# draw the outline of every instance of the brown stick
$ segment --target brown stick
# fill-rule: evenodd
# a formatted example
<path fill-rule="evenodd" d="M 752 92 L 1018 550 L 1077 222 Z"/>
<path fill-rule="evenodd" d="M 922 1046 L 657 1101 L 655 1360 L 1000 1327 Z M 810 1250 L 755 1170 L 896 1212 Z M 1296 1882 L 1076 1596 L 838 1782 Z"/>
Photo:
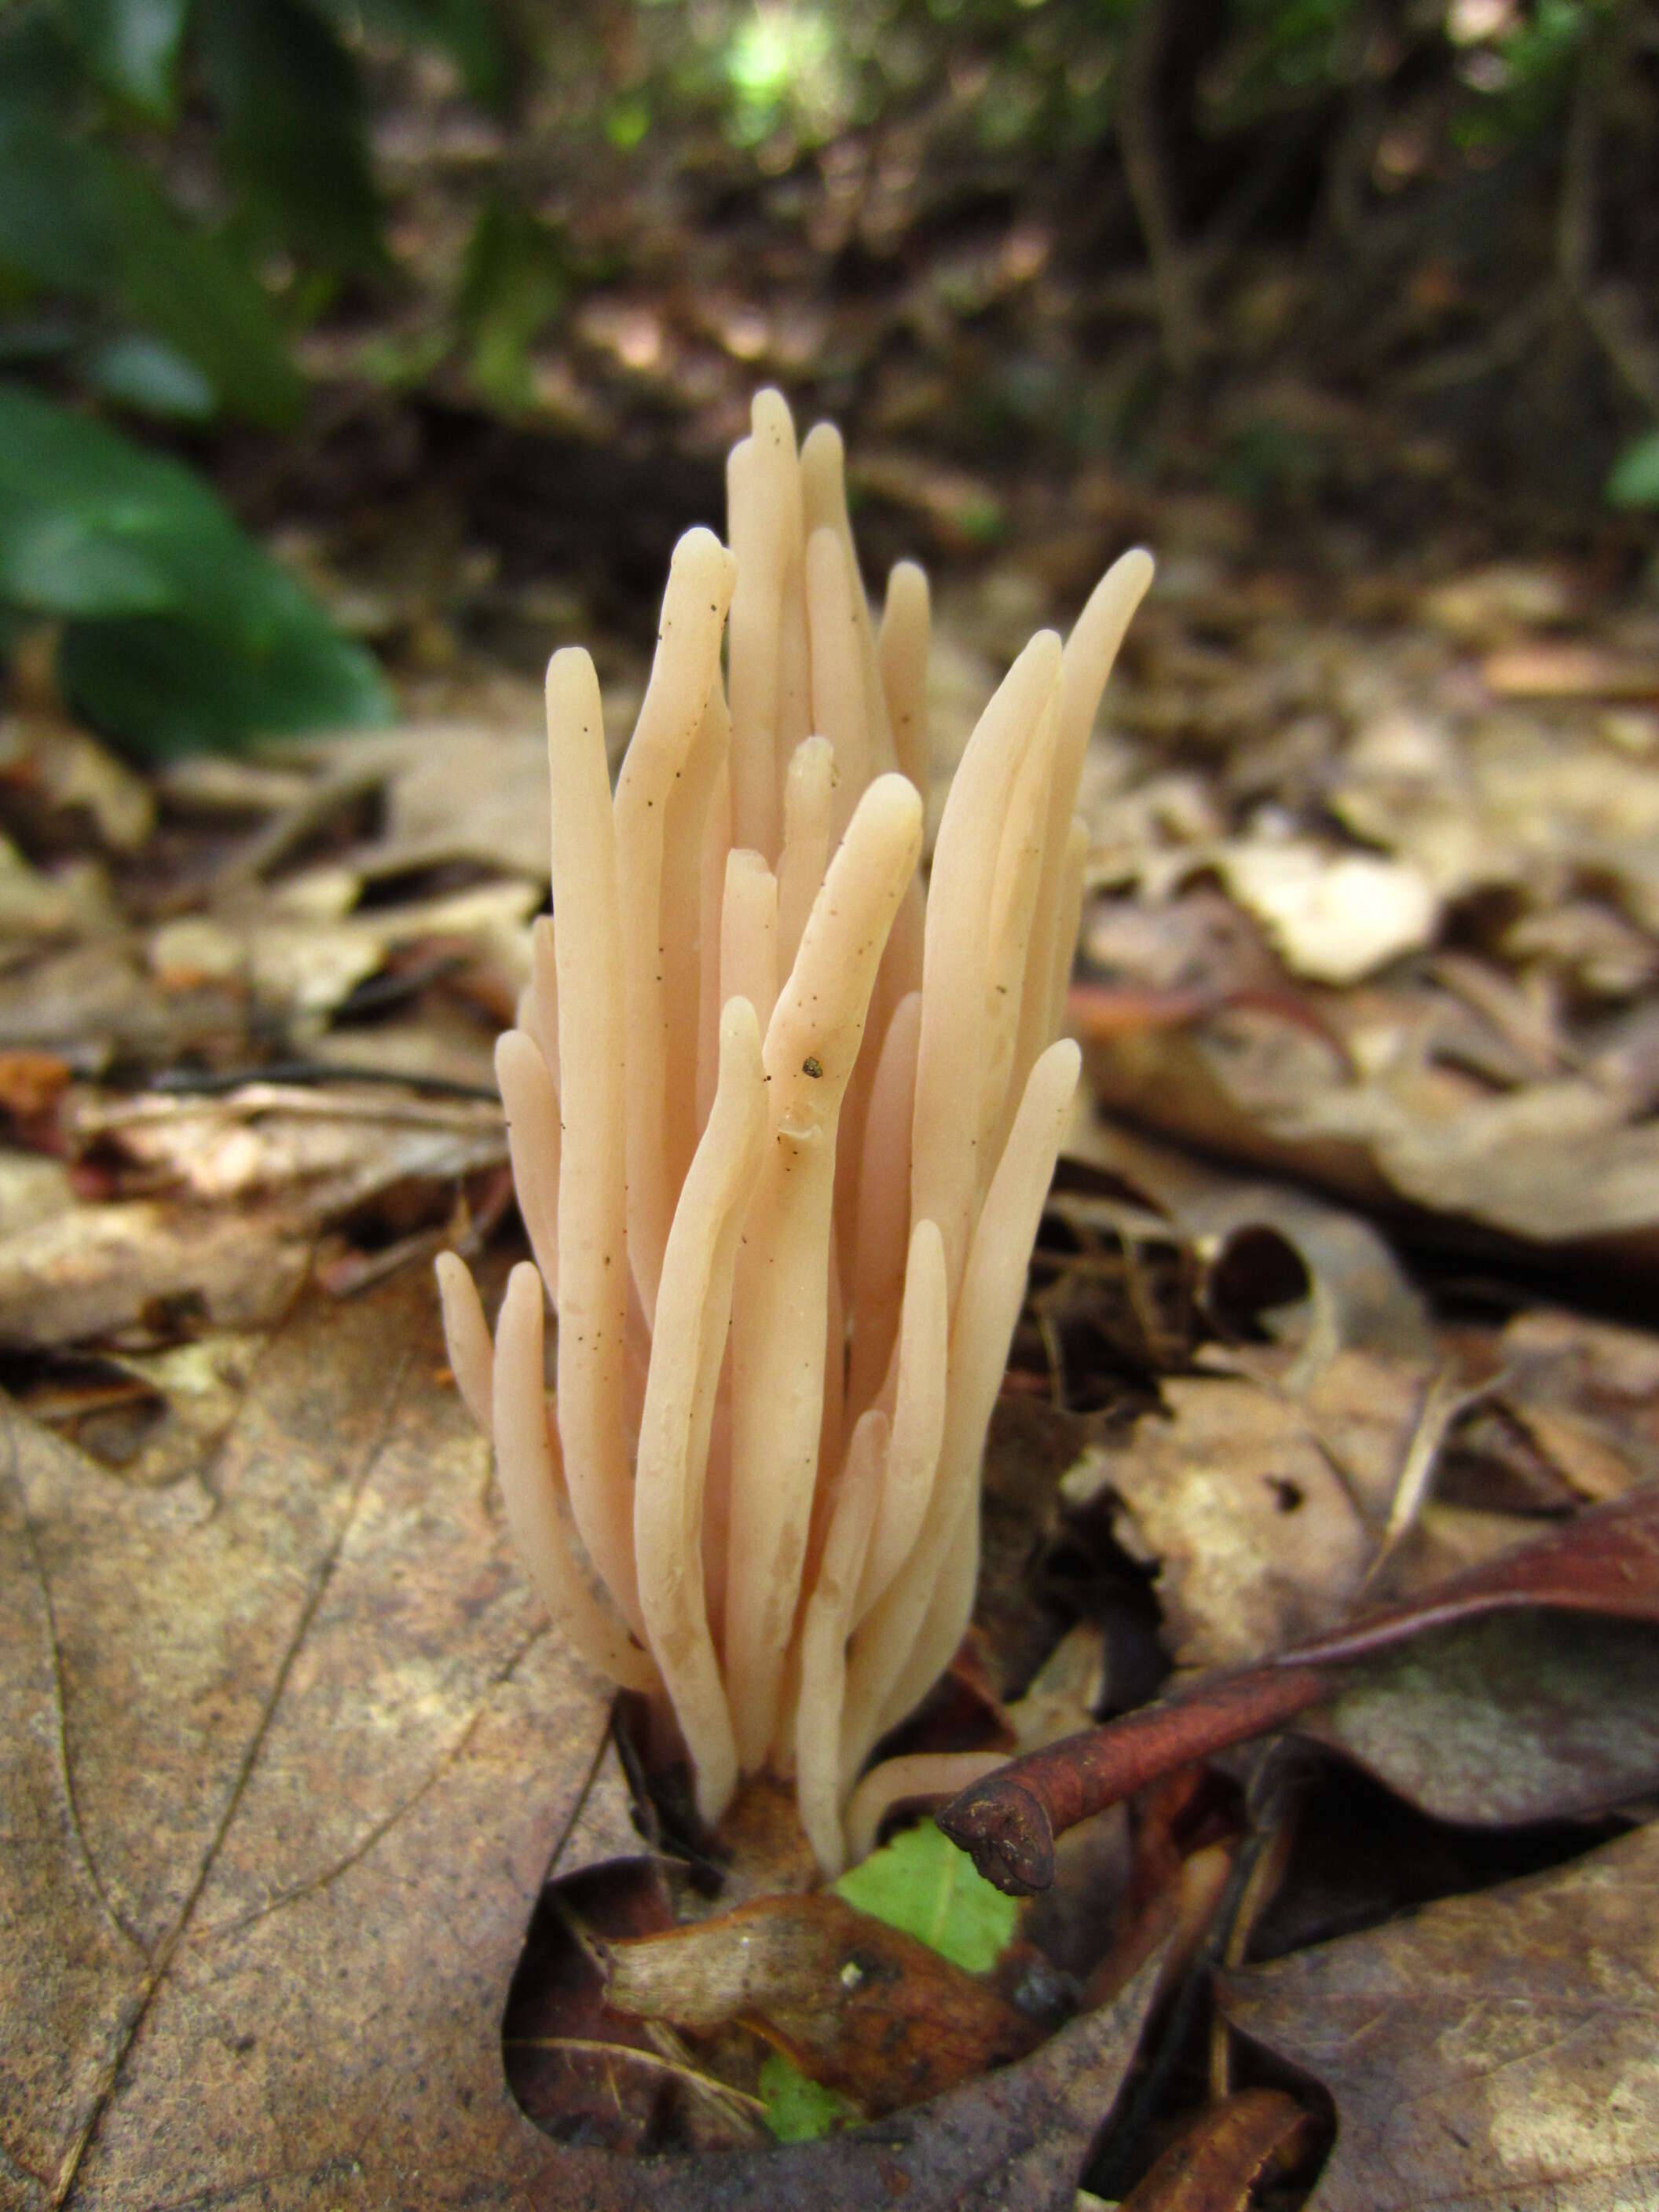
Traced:
<path fill-rule="evenodd" d="M 959 1794 L 935 1816 L 940 1829 L 971 1853 L 980 1871 L 1009 1893 L 1024 1894 L 1052 1885 L 1054 1836 L 1182 1765 L 1273 1729 L 1336 1692 L 1345 1668 L 1417 1637 L 1497 1611 L 1537 1607 L 1659 1624 L 1659 1483 L 1650 1483 L 1439 1583 L 1411 1601 L 1373 1607 L 1325 1635 L 1238 1672 L 1206 1676 L 1175 1698 L 1073 1735 L 1000 1770 Z"/>
<path fill-rule="evenodd" d="M 1103 1729 L 1081 1731 L 1001 1769 L 960 1794 L 936 1815 L 943 1832 L 971 1853 L 980 1872 L 1010 1894 L 1027 1894 L 1053 1885 L 1054 1837 L 1092 1814 L 1131 1795 L 1156 1776 L 1271 1729 L 1331 1693 L 1329 1672 L 1311 1668 L 1249 1669 L 1230 1681 L 1206 1681 L 1201 1698 L 1177 1699 L 1133 1713 Z"/>

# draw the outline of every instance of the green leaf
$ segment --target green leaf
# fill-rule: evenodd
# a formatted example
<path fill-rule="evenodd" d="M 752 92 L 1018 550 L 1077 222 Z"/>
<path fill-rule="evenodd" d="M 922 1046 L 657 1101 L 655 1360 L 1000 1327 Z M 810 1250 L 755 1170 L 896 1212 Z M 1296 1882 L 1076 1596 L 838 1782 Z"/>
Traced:
<path fill-rule="evenodd" d="M 247 272 L 241 258 L 220 237 L 185 230 L 154 191 L 127 189 L 118 201 L 113 228 L 121 264 L 123 301 L 134 319 L 176 348 L 207 376 L 224 409 L 266 427 L 288 428 L 300 414 L 305 392 L 268 298 Z"/>
<path fill-rule="evenodd" d="M 214 411 L 216 396 L 212 386 L 192 362 L 162 342 L 137 332 L 110 340 L 85 356 L 80 367 L 91 387 L 110 400 L 162 418 L 185 421 L 204 420 Z"/>
<path fill-rule="evenodd" d="M 112 244 L 107 157 L 67 137 L 37 118 L 0 112 L 0 262 L 38 287 L 85 296 L 100 296 L 112 289 Z"/>
<path fill-rule="evenodd" d="M 1019 1911 L 1018 1900 L 1005 1895 L 977 1872 L 969 1856 L 953 1844 L 931 1820 L 907 1830 L 833 1884 L 835 1893 L 857 1909 L 916 1937 L 969 1972 L 985 1972 L 994 1966 L 1014 1935 Z"/>
<path fill-rule="evenodd" d="M 106 89 L 156 119 L 166 119 L 173 107 L 177 60 L 190 0 L 65 0 L 66 27 L 96 79 Z"/>
<path fill-rule="evenodd" d="M 222 240 L 183 225 L 141 168 L 33 118 L 0 116 L 0 263 L 43 289 L 121 306 L 133 320 L 195 365 L 212 386 L 221 406 L 272 428 L 292 422 L 304 392 L 267 298 Z"/>
<path fill-rule="evenodd" d="M 1659 507 L 1659 428 L 1654 428 L 1626 447 L 1619 457 L 1605 486 L 1605 496 L 1609 505 L 1622 508 Z"/>
<path fill-rule="evenodd" d="M 457 318 L 469 344 L 471 377 L 481 396 L 507 413 L 524 408 L 532 397 L 529 349 L 568 297 L 570 280 L 564 251 L 558 234 L 518 204 L 496 196 L 484 204 L 469 241 L 456 306 Z"/>
<path fill-rule="evenodd" d="M 170 606 L 176 598 L 173 582 L 142 543 L 125 543 L 125 526 L 137 519 L 117 514 L 105 525 L 96 518 L 21 494 L 0 491 L 0 599 L 36 615 L 65 616 L 147 612 Z M 132 533 L 143 539 L 141 524 Z"/>
<path fill-rule="evenodd" d="M 82 71 L 46 0 L 26 0 L 21 4 L 0 8 L 0 121 L 27 115 L 39 120 L 63 116 L 76 103 L 82 89 Z"/>
<path fill-rule="evenodd" d="M 0 599 L 32 612 L 67 618 L 59 672 L 70 702 L 99 727 L 151 752 L 234 744 L 252 734 L 386 720 L 392 702 L 371 655 L 336 634 L 320 609 L 243 532 L 212 492 L 178 463 L 146 453 L 115 432 L 15 386 L 0 384 Z"/>
<path fill-rule="evenodd" d="M 781 2053 L 772 2053 L 762 2064 L 757 2087 L 766 2106 L 763 2117 L 768 2128 L 779 2141 L 791 2142 L 816 2140 L 858 2118 L 856 2108 L 837 2093 L 811 2080 Z"/>
<path fill-rule="evenodd" d="M 249 738 L 307 730 L 385 723 L 392 704 L 372 655 L 334 632 L 323 614 L 283 572 L 264 562 L 261 576 L 245 568 L 210 615 L 126 618 L 70 625 L 59 648 L 58 675 L 67 701 L 92 725 L 149 754 L 232 749 Z"/>
<path fill-rule="evenodd" d="M 0 320 L 0 367 L 56 361 L 73 353 L 84 338 L 84 328 L 71 317 L 46 313 L 28 317 Z"/>
<path fill-rule="evenodd" d="M 198 0 L 197 42 L 205 84 L 223 119 L 222 153 L 256 228 L 315 255 L 337 270 L 373 267 L 382 259 L 379 202 L 369 169 L 367 100 L 357 62 L 316 13 L 296 0 Z"/>

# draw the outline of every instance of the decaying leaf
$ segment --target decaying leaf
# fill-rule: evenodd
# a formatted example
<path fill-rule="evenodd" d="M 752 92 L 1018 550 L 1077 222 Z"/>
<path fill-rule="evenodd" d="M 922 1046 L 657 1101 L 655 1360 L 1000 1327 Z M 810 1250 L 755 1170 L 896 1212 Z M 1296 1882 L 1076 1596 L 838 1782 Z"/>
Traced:
<path fill-rule="evenodd" d="M 1224 846 L 1213 860 L 1231 895 L 1261 922 L 1292 971 L 1322 982 L 1355 983 L 1403 954 L 1433 943 L 1438 923 L 1437 902 L 1432 885 L 1415 866 L 1366 854 L 1325 851 L 1309 842 L 1263 840 Z"/>
<path fill-rule="evenodd" d="M 1445 1821 L 1499 1825 L 1591 1814 L 1628 1802 L 1659 1784 L 1659 1629 L 1571 1613 L 1495 1615 L 1433 1633 L 1370 1661 L 1338 1696 L 1298 1724 L 1362 1765 L 1422 1809 Z"/>
<path fill-rule="evenodd" d="M 1073 1133 L 1070 1153 L 1144 1191 L 1191 1245 L 1200 1268 L 1203 1304 L 1223 1332 L 1257 1324 L 1299 1354 L 1285 1382 L 1293 1394 L 1300 1391 L 1339 1351 L 1353 1349 L 1409 1361 L 1432 1358 L 1433 1341 L 1427 1307 L 1384 1237 L 1370 1221 L 1290 1184 L 1267 1184 L 1238 1176 L 1097 1116 L 1088 1116 Z"/>
<path fill-rule="evenodd" d="M 1339 2107 L 1336 2144 L 1310 2203 L 1320 2212 L 1410 2212 L 1427 2205 L 1611 2212 L 1651 2203 L 1659 2192 L 1659 1932 L 1652 1902 L 1659 1886 L 1659 1826 L 1650 1825 L 1558 1871 L 1473 1896 L 1444 1899 L 1409 1917 L 1227 1977 L 1220 1999 L 1231 2024 L 1322 2081 Z"/>
<path fill-rule="evenodd" d="M 1426 1385 L 1421 1370 L 1352 1352 L 1329 1362 L 1301 1399 L 1240 1376 L 1174 1377 L 1163 1383 L 1161 1408 L 1141 1418 L 1121 1448 L 1094 1449 L 1067 1480 L 1074 1504 L 1106 1486 L 1128 1507 L 1127 1538 L 1139 1555 L 1158 1562 L 1158 1591 L 1174 1655 L 1183 1666 L 1234 1664 L 1298 1641 L 1337 1621 L 1366 1573 Z"/>
<path fill-rule="evenodd" d="M 1574 1075 L 1497 1096 L 1441 1070 L 1422 1085 L 1400 1075 L 1355 1081 L 1334 1067 L 1330 1053 L 1276 1018 L 1245 1008 L 1219 1018 L 1202 1031 L 1144 1030 L 1095 1049 L 1089 1063 L 1097 1097 L 1107 1108 L 1265 1168 L 1301 1175 L 1361 1202 L 1401 1201 L 1532 1244 L 1573 1243 L 1629 1263 L 1647 1261 L 1659 1246 L 1659 1137 L 1650 1122 L 1632 1122 L 1632 1100 Z"/>
<path fill-rule="evenodd" d="M 1253 2088 L 1209 2106 L 1161 2156 L 1123 2203 L 1121 2212 L 1247 2212 L 1258 2184 L 1295 2162 L 1310 2133 L 1309 2115 L 1282 2091 Z"/>
<path fill-rule="evenodd" d="M 704 2032 L 738 2020 L 752 2025 L 814 2079 L 852 2095 L 866 2110 L 878 2114 L 921 2101 L 1030 2051 L 1042 2031 L 990 1987 L 922 1943 L 823 1891 L 807 1897 L 760 1899 L 727 1915 L 611 1947 L 608 2001 L 618 2012 Z"/>
<path fill-rule="evenodd" d="M 1158 1961 L 1152 1960 L 1109 2005 L 1077 2020 L 1026 2059 L 920 2106 L 820 2141 L 670 2165 L 567 2149 L 527 2192 L 533 2212 L 775 2212 L 780 2204 L 806 2212 L 870 2212 L 872 2206 L 902 2203 L 907 2212 L 1074 2212 L 1078 2181 L 1127 2073 L 1155 1989 Z"/>

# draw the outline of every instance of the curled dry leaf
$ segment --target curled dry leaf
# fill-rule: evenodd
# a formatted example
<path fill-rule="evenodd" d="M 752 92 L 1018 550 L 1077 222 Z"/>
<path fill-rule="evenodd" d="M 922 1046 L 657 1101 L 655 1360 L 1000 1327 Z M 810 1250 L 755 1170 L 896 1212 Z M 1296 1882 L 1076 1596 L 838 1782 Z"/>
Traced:
<path fill-rule="evenodd" d="M 1427 1306 L 1381 1232 L 1361 1215 L 1330 1205 L 1297 1186 L 1249 1181 L 1093 1115 L 1075 1131 L 1068 1152 L 1143 1191 L 1192 1245 L 1200 1265 L 1203 1300 L 1219 1327 L 1258 1322 L 1299 1354 L 1285 1381 L 1292 1393 L 1301 1390 L 1337 1352 L 1352 1348 L 1403 1360 L 1431 1358 L 1434 1343 Z"/>
<path fill-rule="evenodd" d="M 1416 2212 L 1424 2205 L 1613 2212 L 1659 2197 L 1659 1928 L 1652 1906 L 1659 1885 L 1659 1826 L 1649 1825 L 1555 1872 L 1471 1896 L 1444 1899 L 1409 1917 L 1226 1978 L 1220 2002 L 1233 2027 L 1319 2080 L 1336 2099 L 1336 2145 L 1310 2200 L 1310 2212 Z"/>
<path fill-rule="evenodd" d="M 920 1942 L 856 1910 L 825 1891 L 810 1896 L 760 1899 L 711 1920 L 610 1947 L 609 2003 L 623 2013 L 704 2033 L 734 2021 L 749 2023 L 816 2080 L 844 2091 L 877 2116 L 922 2100 L 1030 2051 L 1042 2031 L 990 1987 Z"/>
<path fill-rule="evenodd" d="M 1311 2132 L 1309 2115 L 1282 2091 L 1259 2088 L 1244 2091 L 1208 2107 L 1161 2156 L 1124 2201 L 1121 2212 L 1247 2212 L 1258 2184 L 1296 2163 Z"/>

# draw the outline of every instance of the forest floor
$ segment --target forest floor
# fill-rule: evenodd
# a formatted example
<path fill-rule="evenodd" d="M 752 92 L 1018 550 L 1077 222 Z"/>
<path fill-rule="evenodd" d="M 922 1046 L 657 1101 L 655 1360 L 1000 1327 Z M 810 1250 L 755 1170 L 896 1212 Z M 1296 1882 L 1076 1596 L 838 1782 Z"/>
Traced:
<path fill-rule="evenodd" d="M 490 1050 L 526 974 L 526 924 L 548 896 L 538 670 L 550 647 L 593 646 L 618 752 L 641 696 L 656 576 L 675 532 L 719 518 L 720 408 L 657 466 L 453 413 L 343 409 L 339 439 L 286 455 L 262 495 L 288 559 L 386 653 L 403 701 L 386 730 L 135 769 L 68 722 L 43 672 L 0 725 L 0 1378 L 6 1390 L 6 1799 L 27 1808 L 8 1902 L 0 2061 L 27 2116 L 0 2163 L 0 2203 L 570 2202 L 578 2166 L 595 2143 L 753 2158 L 768 2050 L 864 2113 L 941 2094 L 906 2139 L 907 2203 L 1245 2205 L 1258 2185 L 1322 2208 L 1470 2200 L 1553 2187 L 1561 2206 L 1659 2196 L 1659 1970 L 1651 1916 L 1659 1785 L 1659 577 L 1595 528 L 1507 546 L 1491 515 L 1464 507 L 1425 540 L 1422 485 L 1382 518 L 1318 501 L 1260 511 L 1219 490 L 1157 495 L 1103 465 L 1045 479 L 969 471 L 880 438 L 854 459 L 868 558 L 919 550 L 937 568 L 933 805 L 980 708 L 1025 636 L 1061 624 L 1125 544 L 1150 544 L 1161 566 L 1108 694 L 1085 805 L 1094 840 L 1073 1018 L 1091 1087 L 1048 1215 L 988 1468 L 988 1569 L 951 1692 L 912 1728 L 911 1747 L 1021 1751 L 1473 1575 L 1405 1639 L 1325 1682 L 1297 1731 L 1156 1762 L 1074 1833 L 996 1970 L 997 2003 L 1025 2021 L 1073 2016 L 969 2124 L 951 2092 L 987 2056 L 1006 2056 L 1002 2011 L 963 2060 L 944 2033 L 956 1986 L 915 1985 L 908 2090 L 848 2052 L 869 2039 L 854 1995 L 794 1965 L 758 2041 L 746 2028 L 697 2042 L 604 2011 L 569 1931 L 657 1925 L 675 1839 L 651 1831 L 659 1874 L 602 1896 L 582 1869 L 638 1849 L 602 1688 L 540 1635 L 443 1368 L 427 1264 L 447 1244 L 484 1256 L 487 1276 L 519 1249 Z M 834 2140 L 791 2185 L 803 2204 L 852 2203 L 884 2130 Z M 739 1892 L 796 1881 L 763 1821 Z M 649 2201 L 691 2208 L 737 2187 L 692 2167 Z M 500 2084 L 502 2013 L 550 1863 Z M 641 2185 L 579 2167 L 593 2204 L 635 2204 Z M 1569 1543 L 1568 1566 L 1512 1565 L 1510 1547 L 1541 1536 Z M 256 455 L 231 455 L 230 478 L 257 512 Z M 1598 1515 L 1634 1532 L 1603 1554 Z M 800 2029 L 803 2006 L 830 2022 L 827 2044 Z"/>

